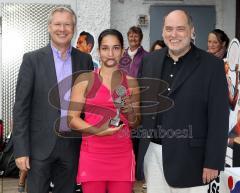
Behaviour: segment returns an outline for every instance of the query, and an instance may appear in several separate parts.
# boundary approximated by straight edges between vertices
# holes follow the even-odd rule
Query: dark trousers
[[[137,162],[136,169],[136,176],[137,180],[143,180],[145,179],[143,169],[144,157],[148,148],[148,147],[150,143],[150,139],[148,138],[141,138],[139,139],[138,150]]]
[[[79,147],[73,147],[78,144],[74,144],[69,141],[70,139],[59,138],[57,141],[55,146],[52,152],[48,158],[44,160],[40,160],[32,159],[30,161],[30,165],[31,169],[29,170],[28,177],[28,193],[49,193],[49,188],[50,182],[54,183],[53,193],[73,193],[75,190],[76,175],[77,173],[79,154]]]

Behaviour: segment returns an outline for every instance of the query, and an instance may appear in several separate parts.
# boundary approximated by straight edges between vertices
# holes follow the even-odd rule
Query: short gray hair
[[[53,8],[50,12],[48,16],[48,25],[51,24],[54,13],[59,12],[67,12],[71,14],[72,15],[74,27],[76,27],[77,21],[77,17],[74,11],[70,8],[62,6],[58,6],[58,7]]]

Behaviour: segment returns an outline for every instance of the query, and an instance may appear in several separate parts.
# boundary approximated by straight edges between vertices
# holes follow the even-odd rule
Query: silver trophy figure
[[[113,100],[113,101],[116,108],[116,116],[110,120],[110,121],[109,125],[112,126],[118,127],[119,126],[123,123],[120,118],[120,113],[121,107],[125,106],[124,105],[124,102],[122,98],[126,95],[127,90],[126,89],[123,85],[120,85],[120,86],[116,88],[114,92],[115,92],[117,96],[118,97]]]

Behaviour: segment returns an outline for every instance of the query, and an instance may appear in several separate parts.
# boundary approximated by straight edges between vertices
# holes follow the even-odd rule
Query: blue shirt
[[[59,50],[57,50],[51,43],[51,48],[52,48],[55,66],[57,80],[58,82],[59,95],[60,99],[61,113],[61,118],[59,131],[70,131],[69,127],[67,125],[67,120],[66,118],[68,110],[69,105],[71,88],[72,84],[72,76],[71,78],[72,72],[72,68],[71,53],[72,49],[71,45],[67,51],[65,60],[61,56],[61,54]]]

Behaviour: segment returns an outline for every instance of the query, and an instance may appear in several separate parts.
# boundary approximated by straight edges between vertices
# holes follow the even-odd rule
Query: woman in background
[[[156,40],[152,45],[150,49],[150,52],[152,52],[156,50],[159,50],[165,47],[166,47],[166,46],[163,40]]]
[[[211,53],[217,57],[221,59],[223,59],[225,58],[227,54],[227,50],[229,43],[229,39],[225,32],[223,30],[217,29],[215,29],[209,33],[208,38],[208,52]]]
[[[139,68],[142,60],[144,56],[145,56],[149,53],[145,50],[144,49],[142,45],[141,45],[143,37],[143,33],[140,27],[135,26],[131,26],[133,27],[130,27],[127,33],[128,40],[129,46],[127,49],[125,49],[122,57],[120,61],[120,69],[124,71],[129,75],[133,77],[138,77],[139,73],[141,73]]]

